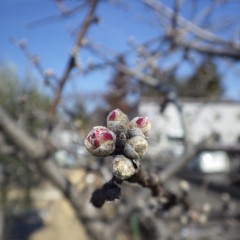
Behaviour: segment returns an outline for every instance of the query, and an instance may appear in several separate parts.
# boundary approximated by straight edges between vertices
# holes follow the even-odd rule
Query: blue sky
[[[59,13],[57,9],[51,0],[39,1],[41,0],[10,0],[2,0],[0,3],[0,26],[1,32],[0,57],[1,61],[14,62],[21,75],[27,70],[34,70],[34,69],[19,49],[9,42],[9,38],[22,39],[27,39],[28,45],[31,52],[39,56],[44,67],[54,69],[56,73],[60,76],[66,64],[68,56],[73,44],[75,38],[68,33],[69,28],[76,29],[85,13],[81,13],[72,18],[56,23],[46,25],[32,29],[25,27],[29,22]],[[88,35],[91,39],[95,39],[107,46],[110,46],[117,51],[122,51],[126,49],[126,43],[127,37],[131,34],[140,39],[145,40],[152,36],[150,27],[142,37],[143,32],[141,28],[136,28],[136,24],[137,20],[133,21],[131,14],[127,13],[123,10],[106,4],[100,4],[98,10],[98,14],[101,18],[101,24],[97,26],[93,26],[90,30]],[[105,89],[107,78],[106,74],[95,74],[86,81],[82,80],[81,87],[83,91],[87,91],[93,88],[101,90]],[[89,61],[91,56],[84,52],[79,56],[83,63]],[[69,89],[72,84],[68,84]]]
[[[1,31],[0,48],[0,58],[1,62],[10,63],[15,65],[21,77],[28,71],[34,73],[39,80],[39,85],[41,85],[41,79],[33,67],[22,53],[17,47],[10,43],[9,38],[22,39],[27,39],[29,49],[33,53],[38,55],[45,69],[52,69],[56,72],[57,76],[61,76],[67,61],[68,55],[74,42],[75,38],[69,33],[69,29],[76,29],[84,15],[84,11],[71,18],[31,29],[27,28],[26,24],[32,21],[59,13],[52,0],[0,0],[0,27]],[[116,51],[121,52],[128,48],[127,41],[128,37],[133,36],[139,42],[143,42],[152,37],[156,36],[156,27],[152,26],[141,21],[145,13],[141,4],[137,1],[132,1],[131,10],[126,11],[118,7],[103,3],[99,6],[97,14],[101,19],[100,25],[91,27],[88,37],[114,49]],[[65,93],[72,91],[88,92],[97,90],[102,91],[106,90],[107,82],[110,77],[110,70],[105,70],[85,77],[80,76],[69,82],[65,90]],[[235,73],[236,67],[232,68],[226,65],[221,63],[218,68],[224,75],[223,84],[225,88],[227,98],[240,100],[240,82],[238,78],[240,75]],[[83,64],[92,59],[91,55],[84,51],[80,53],[80,59]],[[189,71],[189,67],[185,66],[180,70],[180,75],[186,75]],[[235,5],[230,6],[225,12],[237,12],[240,8],[236,9]],[[81,0],[66,0],[67,5],[73,5]],[[48,89],[44,88],[45,92]]]

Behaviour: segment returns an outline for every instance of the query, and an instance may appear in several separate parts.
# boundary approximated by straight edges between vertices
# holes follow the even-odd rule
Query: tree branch
[[[18,128],[16,123],[12,120],[10,118],[4,110],[0,108],[0,128],[1,126],[3,132],[13,141],[15,145],[21,149],[23,149],[26,154],[32,159],[36,160],[41,159],[46,157],[47,153],[43,143],[37,140],[34,140],[23,131],[22,129]]]
[[[5,135],[22,151],[26,154],[26,161],[30,161],[35,164],[38,168],[41,174],[52,182],[63,194],[69,202],[73,208],[77,216],[79,221],[83,224],[83,220],[84,218],[82,213],[84,209],[85,205],[84,196],[79,192],[77,190],[63,174],[60,170],[55,164],[53,160],[48,157],[48,152],[45,147],[43,143],[35,139],[30,136],[16,125],[16,122],[13,121],[4,110],[0,106],[0,127]],[[95,229],[91,222],[84,225],[89,235],[94,239],[102,239],[98,237],[101,236],[99,229]],[[99,223],[103,228],[104,223]]]
[[[240,58],[240,50],[228,47],[221,47],[223,48],[216,47],[212,45],[208,45],[197,42],[192,42],[186,41],[182,39],[175,39],[171,36],[170,35],[170,40],[176,43],[177,45],[186,49],[191,49],[195,51],[213,56],[218,57],[227,57],[235,60],[239,60]]]
[[[30,28],[33,28],[42,25],[47,24],[61,20],[62,18],[66,18],[71,16],[82,9],[84,7],[85,3],[84,1],[84,3],[77,6],[71,9],[67,9],[63,11],[63,8],[60,14],[51,16],[45,17],[44,18],[29,22],[26,26]]]
[[[239,50],[239,46],[232,42],[227,41],[219,37],[213,33],[198,26],[179,15],[176,18],[177,22],[185,31],[189,31],[196,35],[198,37],[206,41],[207,41],[228,46],[234,46],[232,47]],[[154,10],[161,14],[162,14],[169,19],[172,19],[174,15],[175,14],[173,10],[166,6],[161,3],[161,2],[153,0],[142,0],[145,4]]]
[[[72,70],[76,65],[76,58],[79,50],[82,44],[84,37],[86,34],[89,27],[93,21],[93,18],[94,14],[97,4],[100,1],[96,0],[91,0],[90,3],[90,7],[88,12],[83,22],[78,35],[75,45],[74,45],[65,70],[63,75],[58,84],[58,86],[53,100],[49,111],[49,117],[50,123],[52,122],[56,111],[57,106],[59,103],[61,98],[61,94],[65,85],[65,84],[69,78],[70,74]]]
[[[77,197],[77,192],[74,188],[59,170],[52,160],[48,158],[48,152],[46,148],[43,143],[38,140],[34,139],[16,125],[16,124],[8,115],[4,110],[0,108],[0,126],[2,130],[11,140],[17,147],[25,153],[29,160],[36,164],[39,168],[42,174],[52,181],[57,188],[61,190],[64,194],[70,201],[74,208],[80,210],[78,205],[79,200]]]

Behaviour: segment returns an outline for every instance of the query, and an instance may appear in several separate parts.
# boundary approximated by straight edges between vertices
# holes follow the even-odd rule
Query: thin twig
[[[61,13],[56,15],[50,16],[27,23],[26,27],[31,28],[31,29],[42,25],[52,23],[58,21],[59,21],[65,18],[70,17],[78,12],[84,7],[85,3],[84,1],[84,3],[73,8],[69,10],[63,11],[61,11]]]
[[[56,75],[55,77],[54,73],[49,76],[50,75],[46,73],[42,64],[41,63],[40,59],[36,55],[32,54],[30,50],[29,50],[25,41],[23,40],[18,41],[11,37],[10,42],[13,44],[17,46],[18,46],[30,63],[32,63],[35,68],[39,74],[43,79],[45,84],[50,87],[53,91],[55,90],[54,86],[51,80],[56,80]]]

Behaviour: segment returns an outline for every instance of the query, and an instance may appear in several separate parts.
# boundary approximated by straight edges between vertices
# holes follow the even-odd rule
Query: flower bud
[[[107,127],[112,131],[117,134],[119,134],[121,132],[126,131],[129,121],[129,120],[126,114],[124,113],[119,109],[114,109],[107,117]]]
[[[115,149],[116,137],[114,133],[105,127],[101,126],[96,126],[90,131],[84,143],[88,151],[94,155],[94,156],[103,157],[109,156]]]
[[[133,118],[129,124],[129,134],[131,137],[138,136],[142,136],[146,138],[148,138],[150,131],[151,127],[151,123],[149,121],[147,117],[135,117],[134,120]]]
[[[131,160],[122,155],[116,155],[113,160],[112,167],[112,171],[114,176],[118,178],[123,180],[131,177],[135,173],[135,169],[133,164]]]
[[[125,143],[124,152],[125,156],[131,159],[138,159],[142,157],[146,152],[148,147],[148,144],[145,138],[138,136],[136,136],[128,140],[126,144]]]

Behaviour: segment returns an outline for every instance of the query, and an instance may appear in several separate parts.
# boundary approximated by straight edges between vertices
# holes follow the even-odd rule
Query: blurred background
[[[240,1],[233,0],[61,0],[33,1],[29,0],[1,0],[0,5],[0,27],[1,31],[0,58],[0,240],[11,240],[114,239],[119,240],[164,239],[240,239],[240,74]],[[92,192],[111,178],[111,158],[93,158],[84,147],[84,139],[94,125],[106,125],[106,115],[115,108],[122,109],[131,119],[136,116],[147,116],[152,124],[148,152],[142,160],[143,169],[158,175],[162,186],[188,202],[188,209],[176,202],[173,207],[164,206],[151,196],[149,190],[127,182],[122,185],[122,198],[106,204],[100,209],[94,208],[89,201]]]

